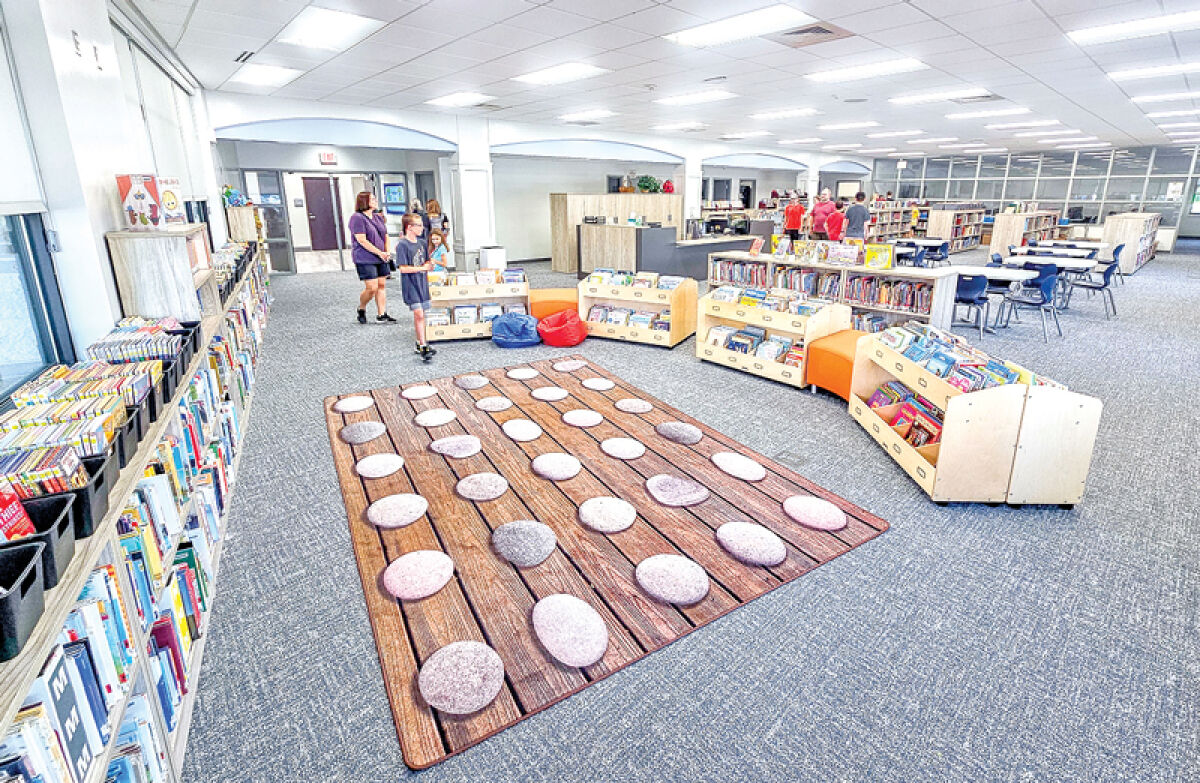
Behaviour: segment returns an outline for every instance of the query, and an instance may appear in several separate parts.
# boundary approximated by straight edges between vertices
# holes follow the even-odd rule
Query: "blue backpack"
[[[517,313],[506,313],[492,320],[492,339],[494,344],[502,348],[516,348],[527,347],[539,344],[541,340],[537,330],[537,319],[530,316]]]

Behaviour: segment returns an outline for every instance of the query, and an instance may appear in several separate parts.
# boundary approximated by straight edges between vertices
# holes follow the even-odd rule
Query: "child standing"
[[[403,234],[395,250],[397,270],[400,274],[403,299],[412,311],[416,336],[416,352],[427,360],[437,352],[426,342],[425,322],[425,312],[431,305],[427,273],[434,267],[428,259],[426,245],[422,238],[424,228],[422,217],[410,213],[403,216],[402,221]]]
[[[445,244],[444,236],[440,231],[435,229],[430,233],[429,240],[430,260],[433,265],[433,271],[445,273],[447,270],[447,262],[449,258],[449,252]]]

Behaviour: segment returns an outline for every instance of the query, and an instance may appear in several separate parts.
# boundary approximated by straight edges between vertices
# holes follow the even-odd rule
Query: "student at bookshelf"
[[[386,312],[386,280],[391,273],[386,220],[382,215],[376,213],[378,206],[375,194],[367,190],[357,194],[354,213],[349,220],[349,232],[352,239],[352,257],[359,279],[364,282],[364,289],[360,295],[357,317],[359,324],[367,324],[366,304],[374,298],[377,309],[377,321],[387,323],[397,322]]]
[[[426,243],[423,239],[424,224],[420,215],[410,213],[403,216],[401,223],[403,234],[396,247],[395,255],[401,277],[402,298],[412,311],[416,338],[416,352],[425,359],[437,352],[426,342],[425,321],[425,312],[432,306],[427,273],[433,269],[433,263],[429,260]]]
[[[435,228],[429,236],[429,258],[433,265],[433,271],[445,273],[449,264],[450,254],[446,245],[444,236],[441,231]]]
[[[865,205],[866,193],[861,191],[855,194],[855,203],[848,208],[845,213],[846,227],[845,238],[865,240],[866,225],[870,222],[871,215],[869,208]]]
[[[846,220],[845,216],[846,204],[844,199],[839,198],[835,204],[835,210],[828,215],[825,223],[827,236],[830,241],[840,241],[843,237]]]
[[[784,210],[784,229],[786,234],[793,242],[799,240],[805,213],[805,208],[798,198],[792,198]]]
[[[827,218],[836,208],[834,203],[831,199],[832,195],[830,189],[826,188],[818,194],[817,203],[812,207],[813,231],[813,238],[818,239],[829,239],[825,223]]]

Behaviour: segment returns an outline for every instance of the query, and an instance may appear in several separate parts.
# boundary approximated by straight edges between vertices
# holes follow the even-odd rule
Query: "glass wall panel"
[[[35,272],[24,226],[20,216],[0,217],[0,400],[30,377],[56,361],[56,354],[49,328],[49,317],[43,305],[42,291]]]
[[[949,167],[950,159],[946,157],[928,158],[926,162],[925,179],[938,179],[947,178],[949,174]]]
[[[1009,179],[1006,184],[1003,197],[1005,201],[1020,200],[1031,200],[1034,195],[1034,179]]]
[[[924,182],[924,189],[923,198],[935,200],[945,200],[947,191],[947,182],[943,180],[933,180]]]
[[[1143,175],[1148,172],[1152,147],[1144,147],[1129,149],[1118,149],[1113,151],[1113,162],[1111,175]]]
[[[974,196],[975,180],[971,179],[965,179],[963,180],[951,180],[947,192],[947,199],[957,201],[970,201]]]
[[[897,160],[889,158],[883,158],[874,160],[873,174],[873,178],[876,182],[894,184],[897,177]]]
[[[1013,155],[1011,159],[1008,176],[1011,177],[1033,177],[1037,175],[1039,164],[1039,154],[1029,154]]]
[[[899,169],[900,175],[900,180],[918,180],[922,178],[925,160],[922,158],[915,158],[906,160],[906,168]]]
[[[1072,174],[1075,152],[1047,152],[1042,154],[1042,161],[1040,177],[1068,177]]]
[[[1143,189],[1146,183],[1145,177],[1114,177],[1108,179],[1105,195],[1105,208],[1123,203],[1122,211],[1127,211],[1135,207],[1141,201]]]
[[[1152,174],[1186,174],[1190,173],[1195,147],[1172,148],[1166,147],[1158,147],[1156,152],[1152,168]]]
[[[1080,152],[1076,164],[1075,176],[1098,175],[1102,176],[1107,174],[1111,155],[1111,151],[1103,151],[1101,152]]]
[[[1089,202],[1087,203],[1069,203],[1065,216],[1072,222],[1087,223],[1097,223],[1100,207],[1098,203]]]
[[[1098,201],[1103,197],[1105,182],[1104,178],[1077,178],[1072,180],[1070,199],[1073,201]]]
[[[921,187],[919,182],[902,182],[898,185],[897,194],[897,198],[902,199],[917,199],[921,197]]]
[[[980,179],[977,183],[977,188],[975,198],[981,200],[999,200],[1003,194],[1003,185],[1004,183],[1002,179]]]
[[[990,177],[998,177],[1002,178],[1007,174],[1008,160],[1008,155],[982,155],[980,162],[979,175],[981,178]]]
[[[1035,195],[1038,201],[1064,201],[1067,196],[1068,185],[1071,179],[1065,178],[1048,179],[1042,178],[1038,180]]]
[[[954,179],[973,179],[977,176],[978,156],[954,156],[951,160],[951,177]]]

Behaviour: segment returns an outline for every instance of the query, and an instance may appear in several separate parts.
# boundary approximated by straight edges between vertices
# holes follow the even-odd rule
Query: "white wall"
[[[7,60],[8,52],[0,35],[0,150],[4,151],[4,173],[0,180],[0,215],[43,211],[43,199],[32,147],[22,123],[15,78],[10,73]]]
[[[606,178],[610,175],[623,175],[634,169],[638,175],[649,174],[660,179],[671,178],[677,182],[682,171],[681,166],[659,163],[642,163],[622,161],[598,161],[509,156],[495,156],[492,160],[494,181],[497,243],[506,248],[508,260],[550,257],[550,193],[606,193]]]
[[[733,197],[737,197],[739,180],[752,180],[756,181],[755,192],[756,201],[767,198],[772,190],[784,191],[798,188],[803,191],[804,175],[803,171],[791,171],[776,169],[749,169],[732,167],[707,165],[702,168],[704,178],[732,179],[731,190]]]

